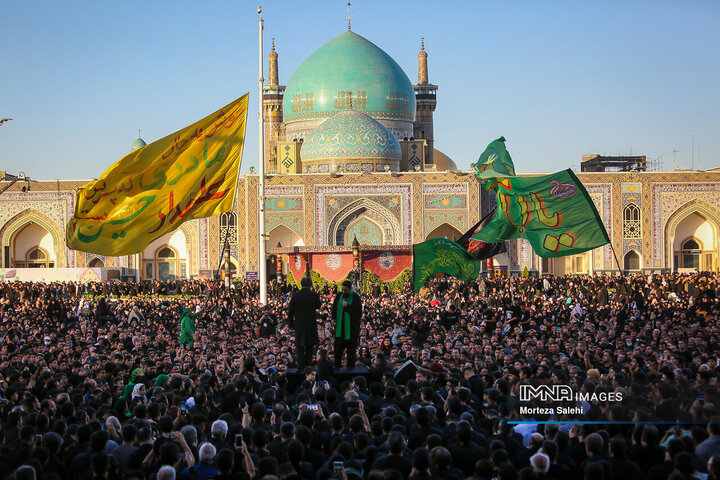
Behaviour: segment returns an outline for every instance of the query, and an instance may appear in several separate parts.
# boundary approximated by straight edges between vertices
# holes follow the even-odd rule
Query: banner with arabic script
[[[476,259],[458,243],[444,238],[433,238],[419,244],[415,244],[413,248],[414,290],[419,291],[423,286],[427,279],[438,273],[444,273],[464,281],[476,280],[481,270],[482,261]]]
[[[76,195],[75,212],[66,229],[66,241],[69,248],[109,256],[126,255],[140,252],[155,239],[178,228],[182,223],[190,219],[206,217],[230,211],[233,205],[246,128],[248,93],[241,98],[190,126],[128,154],[106,170],[99,179],[80,188]]]
[[[512,177],[498,178],[495,185],[497,190],[495,214],[490,222],[482,229],[473,235],[472,239],[488,242],[494,242],[516,238],[525,238],[530,241],[534,251],[543,258],[566,256],[584,252],[609,243],[609,238],[601,219],[588,193],[572,171],[570,169],[549,175],[534,177]]]

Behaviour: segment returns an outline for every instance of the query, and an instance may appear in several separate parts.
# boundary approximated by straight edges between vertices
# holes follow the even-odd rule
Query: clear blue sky
[[[387,51],[404,69],[413,83],[417,81],[417,55],[421,36],[425,36],[430,81],[440,86],[435,120],[436,146],[467,169],[490,141],[503,134],[519,172],[554,171],[579,164],[582,154],[644,154],[651,160],[662,156],[666,170],[672,167],[673,149],[678,149],[678,166],[690,167],[692,134],[702,169],[720,165],[720,2],[716,0],[640,1],[413,1],[357,0],[352,4],[353,29]],[[139,128],[148,143],[192,123],[248,91],[252,97],[242,171],[257,163],[257,4],[246,1],[122,1],[90,0],[65,2],[39,1],[3,1],[0,29],[3,37],[0,55],[0,117],[15,118],[0,127],[0,169],[23,172],[36,179],[85,179],[98,176],[108,165],[127,154]],[[345,30],[345,1],[275,1],[263,2],[267,54],[272,36],[276,37],[281,83],[285,84],[298,65],[318,47]]]

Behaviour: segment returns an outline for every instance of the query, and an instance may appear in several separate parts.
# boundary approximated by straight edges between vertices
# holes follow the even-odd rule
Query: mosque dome
[[[301,157],[303,165],[333,165],[344,164],[346,171],[365,171],[369,170],[382,171],[387,164],[391,170],[397,170],[401,156],[401,149],[398,139],[385,127],[376,120],[361,112],[354,110],[338,111],[332,118],[323,123],[312,132],[304,142],[301,148]],[[319,167],[316,171],[330,171]]]
[[[283,108],[284,120],[290,131],[300,129],[301,125],[293,126],[294,123],[307,125],[302,131],[298,132],[297,138],[307,138],[307,134],[322,121],[348,109],[358,110],[380,121],[398,137],[412,136],[412,125],[416,112],[416,101],[413,87],[408,77],[394,59],[376,45],[352,31],[347,31],[326,43],[309,56],[298,68],[289,80],[284,93]]]
[[[437,171],[446,171],[457,170],[457,166],[453,160],[445,154],[437,149],[433,149],[433,160],[435,167]]]
[[[133,143],[131,147],[131,152],[132,152],[146,146],[146,142],[141,138],[137,138]]]

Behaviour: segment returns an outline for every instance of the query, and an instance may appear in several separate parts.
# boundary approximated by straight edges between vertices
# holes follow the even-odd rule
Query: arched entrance
[[[715,269],[718,248],[717,231],[716,225],[700,212],[696,211],[687,215],[678,222],[674,230],[674,236],[672,245],[673,257],[673,270],[684,269],[692,269],[698,271],[709,271]]]
[[[142,269],[141,276],[143,280],[155,280],[164,281],[189,278],[188,271],[188,259],[189,257],[188,240],[183,230],[179,229],[175,231],[162,236],[150,243],[142,253]]]
[[[286,247],[303,246],[304,244],[303,239],[295,232],[284,225],[278,225],[268,233],[268,238],[267,249],[269,250],[277,247],[278,243],[280,243],[281,247]]]
[[[0,242],[2,246],[2,268],[18,267],[17,261],[23,263],[27,261],[25,255],[36,246],[43,247],[54,267],[64,268],[68,266],[67,251],[64,241],[64,234],[62,229],[51,219],[45,215],[33,209],[26,209],[7,221],[0,229]]]
[[[275,248],[284,248],[304,245],[303,239],[294,231],[283,225],[279,225],[270,231],[267,244],[268,250]],[[269,255],[266,261],[268,279],[275,279],[277,276],[277,255]],[[281,254],[280,258],[281,264],[281,271],[284,276],[287,272],[288,267]]]
[[[555,275],[574,274],[585,274],[589,273],[589,253],[583,253],[581,254],[545,259],[548,262],[543,264],[543,266],[548,265],[550,270],[543,270],[543,272],[551,273]]]
[[[456,228],[446,223],[444,223],[439,226],[433,230],[426,236],[426,240],[433,238],[446,238],[453,241],[457,240],[461,237],[463,233]]]
[[[100,258],[94,257],[88,262],[87,266],[90,268],[101,268],[105,267],[105,263]]]
[[[624,272],[639,271],[640,269],[640,255],[634,250],[630,250],[632,251],[627,252],[624,258]]]
[[[56,250],[54,239],[51,233],[37,223],[31,221],[17,231],[11,238],[10,253],[10,264],[16,268],[51,268],[55,267],[57,259],[55,255]]]
[[[344,208],[331,219],[327,234],[327,245],[350,245],[356,237],[361,244],[370,245],[392,245],[401,243],[402,233],[399,222],[392,212],[383,206],[366,198],[362,198]]]

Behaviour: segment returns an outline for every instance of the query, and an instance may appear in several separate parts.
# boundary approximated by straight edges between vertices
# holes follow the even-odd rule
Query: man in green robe
[[[194,344],[195,323],[195,319],[199,314],[201,312],[192,313],[193,308],[187,307],[183,309],[183,314],[180,321],[180,342],[181,346],[187,343],[192,348]]]
[[[332,313],[335,320],[335,334],[334,357],[335,368],[339,369],[342,364],[343,351],[347,350],[347,369],[350,370],[354,368],[356,363],[358,342],[362,312],[362,303],[360,295],[352,291],[352,282],[345,280],[342,284],[342,291],[336,295],[333,304]]]

